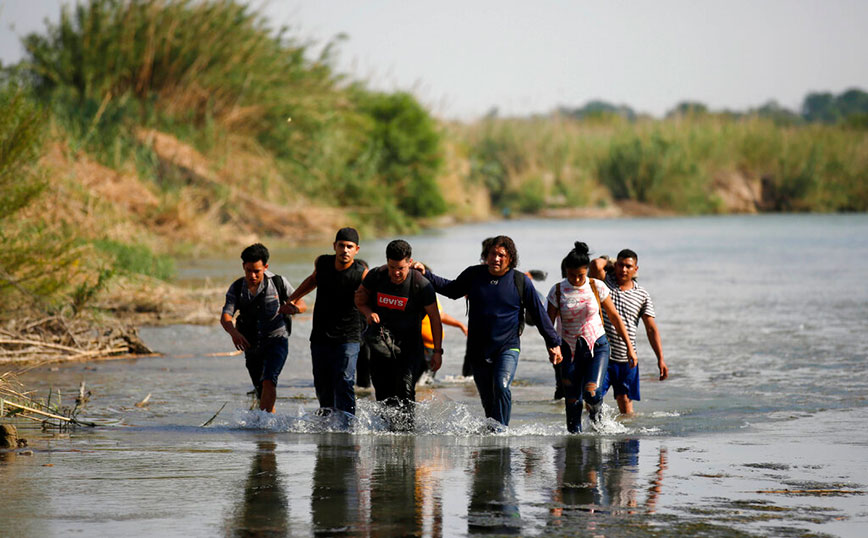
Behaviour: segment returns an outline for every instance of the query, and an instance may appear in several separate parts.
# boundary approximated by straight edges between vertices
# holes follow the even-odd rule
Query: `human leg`
[[[614,395],[619,407],[619,411],[623,414],[633,414],[633,400],[640,400],[639,379],[639,370],[638,365],[631,368],[628,363],[616,362],[610,362],[608,369],[608,376]]]
[[[581,431],[581,422],[582,406],[580,390],[582,377],[580,366],[582,362],[580,358],[573,356],[569,346],[565,342],[561,347],[563,359],[559,366],[561,382],[565,401],[565,409],[567,428],[570,433],[576,433]],[[577,347],[577,353],[583,349],[578,346]]]
[[[633,412],[633,407],[632,402],[626,394],[616,396],[616,398],[620,413],[624,415],[632,415],[634,411]]]
[[[493,396],[493,378],[494,374],[493,361],[485,359],[471,359],[470,362],[472,369],[471,373],[481,401],[486,418],[492,418]]]
[[[316,394],[320,408],[331,408],[335,406],[334,396],[335,392],[333,369],[332,365],[335,353],[331,344],[327,343],[311,342],[310,346],[311,352],[313,380]]]
[[[337,348],[335,369],[332,373],[333,377],[334,391],[333,397],[334,403],[334,407],[350,414],[355,414],[356,402],[355,398],[354,385],[356,370],[356,366],[360,345],[357,343],[347,343],[338,345]]]
[[[356,384],[360,387],[367,388],[371,387],[370,360],[370,349],[364,342],[360,344],[359,352],[357,357],[356,370],[357,374],[356,379]]]
[[[272,338],[264,342],[262,348],[263,367],[260,380],[261,391],[260,394],[260,409],[273,413],[276,400],[276,388],[279,376],[286,361],[288,350],[288,340],[285,338]]]
[[[600,390],[604,383],[607,370],[610,351],[607,336],[603,335],[595,342],[592,354],[589,349],[584,356],[588,359],[582,367],[583,374],[582,383],[582,398],[588,406],[591,421],[597,420],[602,406],[602,401],[604,393]],[[580,339],[582,345],[587,346],[583,339]]]
[[[514,377],[520,353],[518,349],[510,349],[501,353],[501,355],[495,359],[494,366],[494,373],[491,386],[492,390],[492,413],[491,417],[505,426],[508,426],[511,413],[511,392],[510,387]]]
[[[245,365],[252,383],[256,392],[256,396],[257,400],[261,400],[262,390],[262,386],[261,382],[263,369],[263,360],[260,348],[256,346],[245,351]]]
[[[276,393],[276,385],[271,381],[266,379],[262,381],[262,384],[260,400],[260,409],[271,413],[275,413]]]

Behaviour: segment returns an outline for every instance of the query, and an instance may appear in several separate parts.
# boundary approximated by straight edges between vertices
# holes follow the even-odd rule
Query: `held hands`
[[[560,346],[555,346],[547,349],[549,355],[549,359],[552,364],[556,365],[562,362],[563,358],[561,351]]]
[[[300,309],[294,304],[288,301],[279,307],[278,312],[285,315],[287,314],[292,315],[299,313]]]

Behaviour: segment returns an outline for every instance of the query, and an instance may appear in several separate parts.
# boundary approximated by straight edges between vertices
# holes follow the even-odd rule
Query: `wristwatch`
[[[433,348],[432,353],[440,353],[442,355],[444,352],[443,348],[438,348],[440,349],[434,349]]]

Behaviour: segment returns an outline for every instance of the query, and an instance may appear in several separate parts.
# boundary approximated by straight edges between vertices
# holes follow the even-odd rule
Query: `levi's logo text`
[[[377,293],[377,305],[384,308],[399,310],[404,311],[407,304],[408,298],[381,293]]]

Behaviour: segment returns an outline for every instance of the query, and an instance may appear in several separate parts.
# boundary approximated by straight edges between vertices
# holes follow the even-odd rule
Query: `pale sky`
[[[714,109],[744,110],[772,99],[797,111],[805,95],[813,91],[841,92],[852,87],[868,90],[868,2],[853,0],[732,0],[716,2],[698,0],[592,1],[439,0],[435,2],[404,0],[270,0],[263,9],[276,26],[287,23],[300,37],[322,43],[343,32],[349,38],[339,46],[338,69],[381,90],[410,90],[437,115],[446,118],[474,119],[496,106],[503,116],[548,112],[559,106],[577,107],[597,98],[659,116],[683,100],[701,101]],[[43,18],[56,18],[62,0],[0,0],[0,59],[7,64],[21,58],[18,36],[43,28]]]

